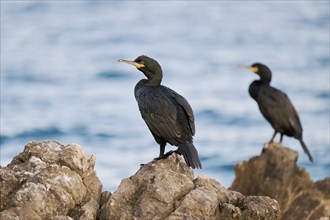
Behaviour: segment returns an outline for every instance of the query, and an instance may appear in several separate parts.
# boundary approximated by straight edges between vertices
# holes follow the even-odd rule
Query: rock
[[[95,160],[94,155],[86,157],[79,145],[71,144],[65,146],[57,142],[52,141],[40,142],[42,143],[31,142],[26,145],[24,151],[17,156],[5,167],[0,167],[0,188],[1,192],[0,197],[0,219],[34,219],[51,219],[55,220],[74,219],[88,220],[96,218],[99,207],[102,186],[94,170]]]
[[[181,156],[173,154],[166,159],[151,162],[143,166],[132,176],[123,180],[118,188],[113,194],[107,193],[102,196],[104,202],[100,210],[99,217],[100,220],[107,219],[166,219],[170,220],[175,219],[235,219],[239,220],[248,219],[277,219],[280,215],[279,203],[275,200],[265,196],[250,196],[246,197],[238,192],[228,190],[215,180],[205,176],[201,175],[194,179],[193,170],[187,166]]]
[[[327,199],[330,199],[330,177],[326,178],[324,180],[320,180],[314,183],[314,185],[318,190],[322,192]]]
[[[314,183],[310,178],[308,173],[302,168],[297,167],[296,163],[298,158],[298,153],[279,144],[273,143],[266,144],[261,155],[252,158],[247,162],[241,162],[235,167],[236,177],[230,189],[238,191],[245,195],[259,195],[268,196],[277,200],[281,208],[281,219],[298,219],[311,220],[324,218],[328,220],[330,216],[329,193],[330,178]]]

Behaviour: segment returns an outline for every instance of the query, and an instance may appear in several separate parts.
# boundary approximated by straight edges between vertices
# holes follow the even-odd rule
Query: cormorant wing
[[[181,102],[186,106],[188,102],[182,100],[179,95],[172,90],[164,86],[158,86],[156,87],[143,87],[138,90],[136,97],[141,115],[152,132],[159,137],[161,137],[170,143],[176,145],[182,141],[182,126],[180,126],[178,119],[178,112],[177,108],[180,104],[177,99]],[[189,114],[193,113],[191,111]]]
[[[180,104],[183,108],[188,119],[189,119],[189,123],[191,131],[193,136],[195,135],[195,131],[194,116],[193,111],[187,100],[182,96],[174,91],[170,89],[171,90],[169,90],[172,97],[176,100],[178,104]]]
[[[302,134],[302,128],[299,117],[295,109],[287,95],[283,92],[277,89],[272,87],[268,87],[268,89],[262,89],[259,94],[257,102],[260,110],[266,119],[271,123],[274,128],[280,132],[286,133],[289,132],[292,136],[296,136],[296,134]]]

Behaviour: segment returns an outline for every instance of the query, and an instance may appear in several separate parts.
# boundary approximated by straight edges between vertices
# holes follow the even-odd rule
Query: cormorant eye
[[[141,64],[145,64],[145,62],[141,60],[139,63]]]

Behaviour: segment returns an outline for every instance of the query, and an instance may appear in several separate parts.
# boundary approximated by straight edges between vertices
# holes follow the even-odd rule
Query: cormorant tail
[[[180,153],[184,157],[186,164],[194,169],[197,168],[202,168],[202,165],[198,155],[198,153],[196,149],[193,144],[194,143],[185,143],[183,144],[179,144],[178,147],[178,153]]]
[[[307,147],[303,141],[302,138],[299,138],[299,140],[304,151],[308,156],[310,161],[313,162],[313,159]]]

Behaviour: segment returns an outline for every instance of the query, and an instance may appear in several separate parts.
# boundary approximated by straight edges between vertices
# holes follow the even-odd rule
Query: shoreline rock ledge
[[[101,193],[102,187],[94,169],[95,161],[95,156],[85,156],[80,146],[75,144],[63,145],[55,141],[47,141],[43,142],[31,142],[26,145],[24,151],[17,156],[5,167],[0,167],[0,219],[10,220],[15,219],[34,220],[43,219],[58,220],[125,219],[223,219],[229,220],[233,219],[237,220],[278,219],[280,215],[280,209],[277,201],[266,196],[245,196],[238,192],[226,189],[219,182],[204,175],[199,175],[195,180],[193,170],[187,166],[181,156],[174,154],[163,160],[153,161],[140,167],[136,174],[123,180],[118,188],[114,193],[106,192]]]
[[[309,220],[330,220],[330,177],[318,181],[314,183],[310,178],[308,172],[303,168],[297,166],[298,153],[291,149],[277,143],[265,144],[260,156],[253,157],[247,161],[243,161],[237,164],[235,168],[236,173],[236,177],[229,189],[238,191],[246,195],[263,195],[276,199],[279,203],[281,210],[281,215],[280,219],[290,219],[294,220],[298,219]]]
[[[157,161],[153,161],[144,165],[132,176],[123,180],[117,190],[112,194],[105,192],[103,194],[106,198],[101,205],[99,220],[122,219],[166,219],[170,220],[179,219],[224,219],[229,220],[233,219],[238,220],[278,219],[280,215],[280,209],[277,201],[266,196],[245,196],[239,192],[228,190],[215,180],[203,175],[199,175],[195,180],[193,170],[187,166],[181,156],[172,153],[168,158]]]
[[[57,220],[63,220],[76,219],[87,220],[96,219],[99,208],[99,204],[102,186],[94,170],[94,166],[96,160],[94,156],[86,157],[80,146],[75,144],[70,144],[65,146],[55,141],[46,141],[41,143],[31,142],[26,145],[24,151],[17,156],[5,167],[0,167],[0,219],[7,220],[15,219],[24,220],[42,220],[46,219]]]

